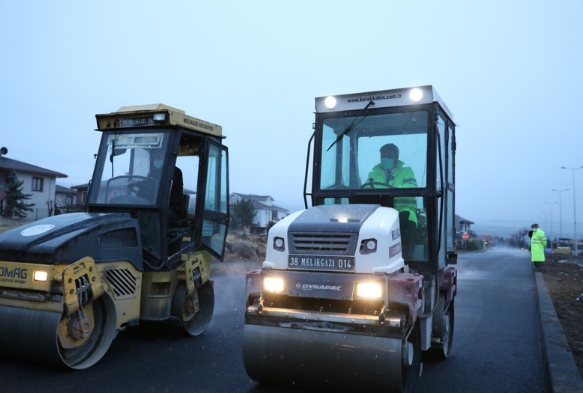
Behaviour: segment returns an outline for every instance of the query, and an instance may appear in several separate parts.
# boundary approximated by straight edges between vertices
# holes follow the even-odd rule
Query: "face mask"
[[[384,157],[382,157],[381,160],[381,164],[384,170],[389,170],[393,169],[395,161],[392,159]]]
[[[163,164],[163,160],[154,160],[153,163],[154,168],[159,169],[161,168]]]

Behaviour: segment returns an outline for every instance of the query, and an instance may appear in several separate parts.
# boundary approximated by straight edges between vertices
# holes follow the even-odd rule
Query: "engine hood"
[[[45,218],[29,224],[0,233],[0,260],[8,261],[50,264],[68,264],[87,256],[92,257],[96,262],[122,260],[128,260],[138,268],[142,270],[142,262],[141,243],[137,221],[126,213],[71,213]]]
[[[378,205],[358,204],[344,205],[319,205],[306,210],[297,212],[286,217],[271,228],[269,233],[266,251],[266,259],[263,264],[264,268],[301,271],[322,271],[377,274],[375,273],[394,273],[404,266],[401,249],[401,240],[399,220],[399,213],[395,209]]]
[[[353,205],[320,205],[304,211],[289,225],[289,232],[305,232],[310,231],[333,232],[341,232],[358,233],[366,220],[371,214],[375,212],[379,205],[374,205],[357,204]]]

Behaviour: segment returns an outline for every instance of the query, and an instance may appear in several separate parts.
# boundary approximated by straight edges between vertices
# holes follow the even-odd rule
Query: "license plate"
[[[354,257],[336,256],[322,256],[290,255],[288,261],[288,268],[291,269],[314,270],[337,271],[354,271]]]

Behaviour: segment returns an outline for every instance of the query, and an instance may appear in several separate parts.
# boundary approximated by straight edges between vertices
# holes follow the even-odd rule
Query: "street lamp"
[[[576,213],[576,207],[575,186],[575,171],[583,168],[583,166],[575,168],[573,168],[561,167],[561,169],[571,170],[572,172],[573,196],[573,209],[574,213],[573,217],[574,221],[574,255],[576,256],[578,255],[577,242],[578,244],[577,238],[577,234]]]
[[[562,192],[568,191],[570,189],[566,189],[560,190],[552,189],[552,191],[559,192],[560,197],[559,200],[559,205],[560,213],[559,211],[560,218],[560,234],[559,238],[562,238],[562,196]]]
[[[553,209],[552,208],[554,204],[558,204],[558,202],[550,202],[546,201],[544,202],[550,205],[550,229],[549,236],[547,237],[550,241],[551,239],[551,249],[553,246],[552,238],[553,228],[553,220],[552,213]]]

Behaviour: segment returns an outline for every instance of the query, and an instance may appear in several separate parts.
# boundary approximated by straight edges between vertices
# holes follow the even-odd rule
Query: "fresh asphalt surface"
[[[99,363],[88,370],[70,371],[59,368],[0,357],[0,393],[35,392],[202,392],[245,392],[252,393],[285,392],[289,390],[261,386],[248,378],[242,363],[241,348],[244,308],[244,273],[258,264],[222,264],[214,272],[216,304],[214,316],[207,330],[199,337],[189,338],[162,330],[157,326],[139,326],[119,333],[109,351]],[[536,302],[536,289],[529,253],[510,250],[495,250],[484,253],[460,254],[458,261],[458,292],[455,308],[455,334],[451,356],[448,360],[439,362],[425,362],[423,373],[418,384],[416,392],[526,392],[531,393],[546,392],[541,341]]]

